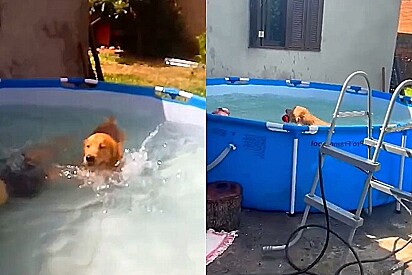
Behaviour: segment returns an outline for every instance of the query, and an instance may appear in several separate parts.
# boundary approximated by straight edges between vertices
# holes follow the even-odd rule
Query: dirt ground
[[[261,247],[265,245],[280,245],[285,243],[290,235],[299,225],[301,218],[300,214],[293,217],[280,213],[254,211],[243,209],[241,217],[241,223],[237,237],[232,245],[219,257],[213,262],[207,266],[207,274],[231,274],[235,275],[248,274],[256,274],[265,275],[290,273],[294,271],[288,264],[284,256],[284,251],[262,253]],[[394,214],[395,204],[385,206],[374,208],[373,216],[365,217],[364,226],[358,229],[354,240],[354,245],[361,259],[368,259],[377,258],[387,255],[392,250],[394,241],[399,237],[406,241],[412,233],[412,219],[404,209],[401,214]],[[325,239],[325,232],[317,228],[306,232],[296,246],[290,249],[291,260],[300,267],[307,266],[318,254],[321,249]],[[392,257],[382,262],[376,263],[364,264],[365,274],[374,275],[404,274],[412,275],[412,262],[408,268],[407,262],[412,260],[412,245],[410,245],[401,253],[397,254],[397,259]],[[341,255],[344,250],[344,246],[337,238],[331,237],[328,250],[319,264],[311,271],[317,274],[327,275],[332,274],[342,265]],[[346,239],[350,228],[332,219],[331,224],[334,230]],[[324,216],[320,214],[311,214],[309,220],[310,224],[324,224]],[[354,266],[344,270],[341,275],[360,274],[358,267]],[[353,261],[353,257],[349,256],[348,260]],[[400,241],[396,247],[400,247],[402,242]]]

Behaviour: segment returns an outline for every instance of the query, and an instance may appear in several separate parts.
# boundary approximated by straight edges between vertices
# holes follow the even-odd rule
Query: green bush
[[[196,58],[199,63],[206,64],[206,32],[204,32],[204,33],[196,37],[197,41],[198,41],[199,53],[196,57]]]
[[[412,88],[410,87],[408,87],[404,89],[404,92],[405,96],[412,97]]]

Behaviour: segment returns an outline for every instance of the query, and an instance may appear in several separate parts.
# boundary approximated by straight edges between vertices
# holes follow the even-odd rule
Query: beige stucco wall
[[[321,52],[312,52],[249,48],[249,0],[207,0],[207,77],[224,77],[230,75],[259,78],[286,79],[290,78],[322,82],[342,84],[346,77],[355,70],[363,70],[367,73],[374,89],[381,89],[382,83],[382,67],[386,68],[385,83],[387,92],[395,47],[400,5],[401,0],[330,0],[324,1],[324,7]],[[354,84],[364,85],[362,78],[360,82],[355,81]]]
[[[0,78],[44,78],[65,76],[70,77],[85,77],[85,69],[82,60],[87,62],[88,34],[88,0],[38,0],[34,1],[18,0],[0,0]]]

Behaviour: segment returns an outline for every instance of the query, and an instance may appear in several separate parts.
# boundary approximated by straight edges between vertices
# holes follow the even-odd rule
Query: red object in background
[[[95,31],[96,46],[104,46],[108,47],[110,46],[111,28],[110,23],[106,22],[98,22],[94,27],[95,29],[94,33]]]
[[[285,115],[282,116],[282,121],[286,123],[290,122],[289,121],[289,116],[285,114]]]

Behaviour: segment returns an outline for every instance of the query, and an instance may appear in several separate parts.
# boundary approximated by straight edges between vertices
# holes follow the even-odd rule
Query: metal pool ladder
[[[355,213],[350,212],[332,203],[327,201],[326,206],[331,217],[340,221],[352,228],[348,237],[348,243],[352,245],[353,238],[357,229],[362,226],[364,221],[361,215],[366,199],[369,193],[368,215],[372,213],[372,198],[371,194],[372,188],[392,196],[404,207],[411,213],[407,206],[402,202],[403,200],[412,202],[412,194],[402,190],[402,186],[400,181],[400,189],[394,186],[376,179],[373,174],[380,170],[381,165],[377,161],[380,151],[382,150],[402,156],[401,167],[401,172],[403,175],[403,161],[404,157],[408,157],[412,158],[412,150],[405,147],[405,141],[403,136],[401,146],[383,142],[386,133],[403,132],[412,128],[412,123],[401,125],[389,125],[389,121],[397,98],[403,88],[408,85],[412,85],[412,80],[405,80],[398,86],[392,95],[378,139],[373,139],[372,134],[372,118],[371,107],[372,93],[369,81],[365,72],[361,71],[357,71],[348,76],[344,83],[340,92],[333,116],[330,128],[325,142],[320,148],[320,153],[321,157],[319,166],[323,167],[325,156],[329,156],[347,163],[364,171],[367,175],[357,208]],[[342,150],[331,145],[331,141],[338,118],[347,118],[350,117],[367,117],[367,136],[364,140],[364,144],[368,147],[367,158],[362,157]],[[357,111],[341,112],[340,110],[344,95],[347,91],[350,80],[356,76],[361,76],[366,80],[367,86],[367,111]],[[319,169],[317,169],[310,192],[304,199],[306,206],[301,222],[301,226],[307,225],[306,224],[311,206],[323,212],[324,208],[322,198],[314,194],[319,182]],[[286,249],[286,245],[278,246],[264,246],[262,251],[273,251]],[[289,247],[297,243],[303,233],[301,230],[290,243]],[[375,149],[372,155],[372,148],[376,148]]]

